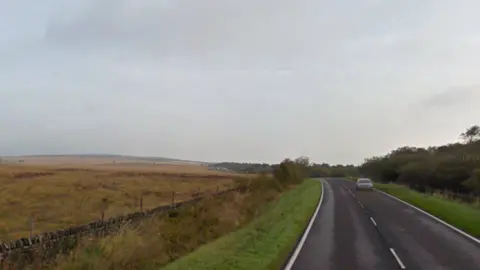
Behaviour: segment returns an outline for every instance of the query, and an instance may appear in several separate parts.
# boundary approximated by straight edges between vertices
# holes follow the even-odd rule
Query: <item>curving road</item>
[[[480,270],[480,245],[420,212],[379,192],[355,192],[355,182],[345,179],[323,179],[324,195],[322,205],[301,250],[291,267],[292,270],[308,270],[312,269],[321,270],[396,270],[400,269],[419,270]]]

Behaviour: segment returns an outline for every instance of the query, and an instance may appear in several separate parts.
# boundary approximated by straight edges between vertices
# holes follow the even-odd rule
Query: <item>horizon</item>
[[[301,156],[291,157],[285,157],[275,162],[257,161],[251,161],[253,160],[245,161],[232,160],[214,161],[194,160],[186,158],[181,158],[162,156],[149,156],[126,154],[104,153],[76,153],[66,154],[59,153],[55,154],[38,154],[16,155],[0,155],[0,159],[5,157],[9,158],[24,157],[51,157],[60,156],[58,157],[67,156],[111,156],[133,158],[150,158],[165,159],[175,161],[179,161],[201,163],[209,163],[213,164],[222,163],[230,163],[228,162],[237,163],[268,164],[278,164],[286,158],[290,158],[290,159],[299,157]],[[434,145],[421,146],[407,145],[402,145],[392,149],[385,153],[378,155],[379,156],[384,156],[392,151],[402,147],[408,147],[428,149],[430,147],[437,147],[441,146],[455,144],[462,142],[458,140],[453,142],[446,142],[442,144]],[[326,163],[330,165],[350,165],[359,166],[365,162],[363,161],[357,164],[353,163],[332,163],[325,161],[317,161],[307,156],[312,163],[319,164]],[[368,156],[370,157],[365,157],[365,159],[374,157],[376,156]]]

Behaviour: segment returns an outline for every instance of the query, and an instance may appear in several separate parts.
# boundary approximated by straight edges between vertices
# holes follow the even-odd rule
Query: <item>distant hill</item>
[[[0,159],[6,160],[18,160],[41,159],[63,159],[61,158],[70,159],[79,159],[77,158],[86,159],[90,158],[95,159],[108,159],[115,160],[118,162],[126,161],[127,162],[141,162],[180,163],[205,164],[205,165],[210,164],[204,162],[188,160],[177,159],[161,157],[137,156],[128,155],[106,154],[60,154],[58,155],[34,155],[12,156],[6,156],[0,157]]]

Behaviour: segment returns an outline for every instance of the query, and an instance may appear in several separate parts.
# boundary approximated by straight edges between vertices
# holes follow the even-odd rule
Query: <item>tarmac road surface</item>
[[[324,195],[321,207],[308,235],[291,269],[296,270],[377,270],[396,270],[400,269],[423,270],[480,270],[480,245],[456,232],[426,215],[384,194],[374,191],[355,191],[355,183],[348,179],[323,179]]]

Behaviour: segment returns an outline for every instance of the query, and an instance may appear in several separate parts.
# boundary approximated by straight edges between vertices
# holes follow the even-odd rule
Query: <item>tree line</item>
[[[272,171],[272,167],[270,164],[264,163],[248,163],[228,162],[221,162],[223,163],[218,163],[209,165],[208,167],[213,168],[223,168],[239,173],[271,173]]]
[[[351,165],[331,165],[327,163],[312,163],[308,157],[301,157],[294,159],[285,159],[278,164],[254,163],[244,163],[226,162],[213,165],[211,166],[222,167],[241,173],[272,173],[278,180],[294,182],[307,177],[345,177],[349,176],[358,177],[369,177],[378,182],[402,184],[421,192],[430,192],[436,190],[446,192],[465,200],[469,200],[480,195],[480,126],[475,125],[466,129],[460,136],[461,141],[454,143],[423,148],[419,147],[404,146],[394,150],[385,155],[368,158],[359,166]]]
[[[334,177],[357,176],[359,175],[358,167],[351,165],[331,165],[327,163],[318,164],[311,162],[309,158],[304,156],[293,159],[287,158],[278,164],[256,163],[247,163],[225,162],[209,165],[209,167],[215,168],[225,168],[238,173],[274,173],[274,170],[282,164],[290,164],[287,166],[293,166],[292,164],[300,165],[306,177]]]
[[[361,175],[368,177],[380,182],[391,182],[405,185],[422,192],[427,192],[435,190],[447,191],[458,195],[463,198],[468,198],[480,195],[480,127],[476,124],[460,134],[461,141],[454,143],[438,146],[433,146],[425,148],[404,146],[392,151],[384,156],[378,156],[369,158],[358,168]]]

